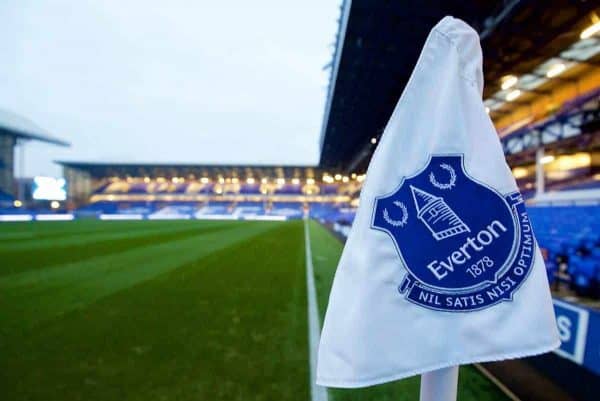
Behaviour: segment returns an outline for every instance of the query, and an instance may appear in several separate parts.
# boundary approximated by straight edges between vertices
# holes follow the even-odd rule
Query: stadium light
[[[356,179],[357,175],[356,173],[352,173],[351,176],[352,179]]]
[[[554,155],[545,155],[540,159],[540,163],[543,164],[547,164],[553,161],[554,161],[555,157]]]
[[[251,177],[250,177],[246,179],[247,184],[253,184],[255,183],[255,179]]]
[[[306,182],[308,185],[312,185],[315,184],[315,180],[312,178],[308,178],[306,181]]]
[[[506,101],[513,101],[518,98],[521,94],[521,92],[519,89],[515,89],[507,94],[506,97]]]
[[[336,181],[340,181],[342,179],[342,175],[340,174],[336,174],[334,177]]]
[[[297,178],[293,178],[292,180],[292,184],[294,185],[298,185],[300,184],[300,180]]]
[[[277,178],[276,183],[279,185],[284,185],[285,183],[285,179],[283,178]]]
[[[210,182],[208,181],[210,181],[208,177],[202,177],[200,181],[201,183],[206,184]]]
[[[502,90],[506,90],[514,86],[518,82],[518,78],[514,75],[507,75],[501,78],[501,86]]]
[[[375,145],[377,143],[377,139],[378,138],[374,137],[373,138],[372,137],[370,141],[371,143],[371,144]]]
[[[586,28],[581,32],[580,37],[582,39],[587,39],[595,35],[596,33],[600,32],[600,21],[598,21]]]
[[[362,174],[357,176],[357,181],[359,182],[363,182],[366,176],[365,174]]]
[[[512,171],[514,177],[517,179],[523,178],[527,176],[528,175],[528,171],[526,168],[522,167],[514,167]]]
[[[225,183],[225,179],[223,177],[219,177],[218,181],[222,184]]]
[[[150,178],[148,177],[144,177],[144,181],[145,183],[149,183],[150,182]]]
[[[60,207],[60,203],[57,201],[53,201],[50,203],[50,207],[53,209],[58,209]]]
[[[236,177],[235,177],[231,179],[231,182],[235,184],[239,183],[239,179]]]
[[[323,182],[328,183],[333,183],[334,179],[332,176],[328,175],[324,175],[323,178]]]
[[[347,176],[343,176],[342,178],[342,182],[346,183],[349,182],[349,177]]]
[[[266,178],[262,178],[261,181],[262,184],[266,184],[268,181],[268,179]]]
[[[588,167],[591,165],[591,155],[588,153],[581,152],[573,154],[569,155],[564,155],[560,156],[555,159],[556,163],[555,162],[557,170],[566,171],[571,170],[579,168]]]
[[[17,199],[18,200],[14,200],[13,205],[18,208],[22,206],[22,202],[21,201]]]
[[[546,73],[547,78],[552,78],[557,76],[561,74],[566,68],[565,64],[561,63],[557,63],[550,67]]]

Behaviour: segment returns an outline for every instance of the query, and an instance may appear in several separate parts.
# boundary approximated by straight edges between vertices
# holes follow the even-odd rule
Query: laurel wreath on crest
[[[394,201],[393,204],[399,208],[400,208],[402,212],[402,216],[400,220],[395,220],[391,218],[387,209],[388,208],[384,208],[383,213],[383,217],[385,221],[389,224],[394,227],[402,227],[406,225],[408,220],[408,212],[406,206],[402,202],[398,201]]]
[[[455,186],[456,180],[456,174],[454,169],[450,165],[443,163],[445,164],[440,164],[440,168],[448,171],[449,175],[449,182],[443,183],[438,182],[433,172],[430,173],[429,178],[431,184],[435,187],[443,190],[450,189]]]

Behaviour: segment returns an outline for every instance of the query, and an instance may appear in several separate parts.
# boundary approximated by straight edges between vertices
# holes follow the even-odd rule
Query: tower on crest
[[[430,231],[436,240],[440,240],[454,236],[471,230],[446,203],[443,198],[435,196],[411,185],[411,189],[417,213],[417,216]]]

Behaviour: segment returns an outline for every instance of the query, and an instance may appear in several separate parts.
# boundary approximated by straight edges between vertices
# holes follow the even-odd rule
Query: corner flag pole
[[[456,401],[457,397],[458,376],[459,370],[459,366],[453,366],[451,367],[445,368],[425,373],[421,375],[420,394],[420,401]]]

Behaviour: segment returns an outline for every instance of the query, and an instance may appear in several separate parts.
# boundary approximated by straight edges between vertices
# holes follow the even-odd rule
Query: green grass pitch
[[[306,291],[303,222],[161,221],[110,222],[86,221],[0,224],[0,400],[145,400],[309,400]],[[310,224],[320,313],[324,314],[333,275],[341,250],[341,243],[315,222]],[[361,390],[330,390],[330,400],[418,400],[418,378]],[[461,368],[459,400],[503,400],[502,395],[471,367]]]

